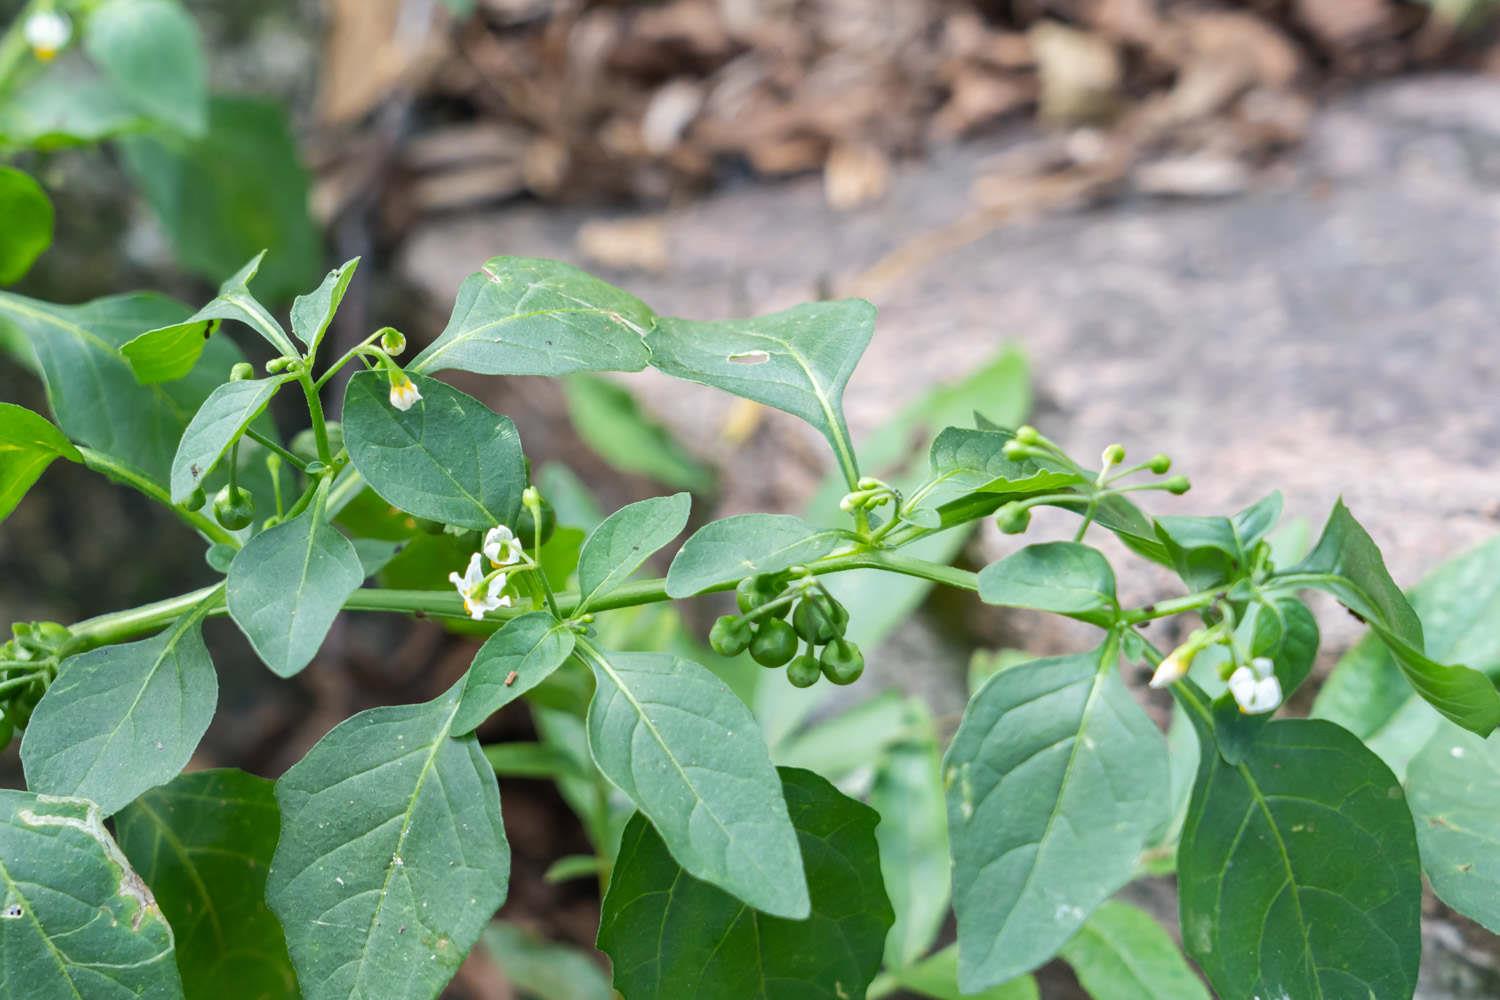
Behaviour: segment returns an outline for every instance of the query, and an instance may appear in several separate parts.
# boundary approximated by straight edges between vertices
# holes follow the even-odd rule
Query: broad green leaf
[[[751,320],[703,321],[663,318],[646,337],[651,365],[672,376],[706,384],[798,416],[820,431],[831,444],[848,481],[857,467],[842,409],[842,393],[874,331],[875,307],[861,299],[808,303]]]
[[[601,772],[630,798],[663,837],[673,857],[689,874],[719,887],[765,913],[799,920],[809,915],[808,891],[793,829],[774,770],[752,714],[721,680],[696,663],[665,653],[599,653],[586,644],[580,648],[597,681],[587,720],[590,751]]]
[[[411,375],[423,398],[404,413],[390,404],[388,376],[378,370],[356,374],[347,386],[343,415],[344,434],[351,461],[377,494],[400,509],[431,520],[475,530],[515,522],[527,476],[519,436],[510,418],[495,413],[477,399],[434,379]]]
[[[16,506],[29,488],[55,459],[62,458],[81,463],[84,458],[51,421],[25,408],[11,403],[0,403],[0,520],[4,519]]]
[[[235,556],[227,572],[226,593],[228,611],[265,664],[278,675],[286,678],[299,672],[313,659],[348,596],[358,589],[367,574],[354,545],[323,517],[323,504],[315,501],[308,511],[253,536]]]
[[[889,747],[878,761],[869,800],[882,819],[876,830],[883,880],[896,916],[885,944],[885,965],[898,969],[912,964],[930,949],[946,918],[950,899],[951,867],[948,851],[948,827],[942,780],[941,753],[929,712],[919,699],[907,700],[909,738]]]
[[[177,963],[187,996],[213,996],[231,985],[233,995],[270,1000],[294,1000],[299,997],[282,930],[264,899],[266,876],[278,835],[279,821],[272,782],[231,768],[184,773],[168,784],[146,792],[117,815],[114,822],[120,846],[155,897],[175,935]]]
[[[1279,492],[1274,492],[1232,517],[1212,516],[1162,516],[1155,519],[1156,533],[1168,550],[1175,569],[1191,589],[1204,590],[1248,574],[1253,547],[1274,525],[1280,514],[1283,501]]]
[[[543,681],[571,655],[577,638],[574,632],[547,612],[537,611],[509,620],[482,645],[467,673],[459,706],[451,727],[454,736],[469,733],[491,715]]]
[[[1392,653],[1372,634],[1357,644],[1342,659],[1319,691],[1312,714],[1330,719],[1355,733],[1399,775],[1404,776],[1408,760],[1446,724],[1435,710],[1413,692]],[[1409,592],[1410,603],[1421,619],[1427,653],[1441,661],[1469,663],[1491,675],[1500,669],[1500,631],[1493,626],[1500,613],[1500,538],[1484,543],[1441,564]]]
[[[713,489],[715,479],[713,471],[684,448],[664,425],[642,410],[633,395],[624,387],[601,377],[579,374],[567,379],[563,385],[573,426],[584,443],[613,467],[624,472],[642,475],[669,486],[696,492],[704,492]]]
[[[930,462],[933,474],[941,481],[940,488],[934,491],[932,502],[934,507],[964,492],[997,493],[1039,493],[1063,489],[1084,483],[1083,477],[1061,463],[1035,458],[1012,460],[1004,457],[1004,445],[1015,437],[1010,431],[971,429],[953,426],[945,428],[934,441],[930,450]]]
[[[266,255],[263,250],[220,285],[218,296],[188,318],[145,331],[123,345],[121,350],[140,383],[171,381],[184,377],[198,361],[208,341],[222,320],[234,320],[252,328],[281,355],[292,355],[297,353],[279,324],[249,290],[248,283],[256,276]]]
[[[200,486],[228,449],[264,411],[277,392],[294,377],[284,374],[260,379],[249,379],[223,383],[211,393],[186,427],[173,460],[170,479],[170,492],[174,502],[182,503]]]
[[[944,759],[960,959],[959,983],[970,992],[1000,983],[1046,962],[1081,925],[1093,909],[1131,879],[1142,848],[1167,819],[1168,762],[1164,738],[1126,690],[1117,670],[1115,644],[1111,641],[1089,653],[1036,661],[996,673],[972,699]]]
[[[35,261],[52,244],[54,213],[52,203],[39,183],[26,172],[7,166],[0,166],[0,218],[6,221],[0,232],[0,284],[11,284],[23,277]]]
[[[24,83],[11,93],[0,108],[0,145],[46,151],[82,145],[92,145],[114,136],[148,127],[148,122],[128,104],[114,86],[97,75],[80,72],[65,73],[58,68]]]
[[[481,945],[490,955],[508,983],[536,1000],[613,1000],[614,995],[607,978],[599,966],[578,948],[545,940],[512,923],[497,921],[487,926],[481,936]]]
[[[217,674],[201,637],[202,605],[153,638],[103,647],[68,657],[34,711],[22,741],[21,756],[28,788],[40,793],[85,797],[99,804],[105,815],[114,814],[145,790],[173,779],[186,765],[213,716],[218,696]]]
[[[290,316],[293,331],[300,341],[308,347],[310,353],[315,354],[340,305],[360,261],[358,256],[329,272],[316,290],[294,298]]]
[[[792,920],[756,912],[735,897],[684,872],[652,826],[639,814],[627,825],[602,912],[597,945],[612,958],[615,988],[631,1000],[695,998],[701,1000],[863,997],[880,964],[881,948],[893,916],[881,880],[875,830],[878,817],[872,809],[846,797],[824,779],[808,771],[784,768],[778,772],[808,880],[812,907],[806,919]]]
[[[1436,895],[1449,906],[1494,931],[1500,931],[1500,805],[1500,745],[1444,723],[1438,733],[1411,759],[1406,781],[1408,801],[1413,812],[1423,868]]]
[[[120,143],[126,166],[172,239],[180,263],[210,281],[220,281],[265,247],[276,248],[258,277],[258,288],[265,301],[285,301],[323,273],[321,236],[308,214],[308,176],[301,164],[285,110],[273,102],[220,96],[209,99],[208,132],[197,139],[155,132],[124,137]]]
[[[304,997],[308,1000],[374,996],[387,1000],[431,1000],[446,985],[506,895],[510,865],[495,777],[473,737],[453,738],[449,729],[460,698],[457,687],[425,704],[377,708],[361,712],[335,727],[275,784],[281,814],[281,832],[267,881],[266,899],[282,924]]]
[[[1186,962],[1169,934],[1149,915],[1134,907],[1109,900],[1098,908],[1073,938],[1063,946],[1060,955],[1072,967],[1088,994],[1096,1000],[1210,1000],[1208,992]]]
[[[174,960],[173,932],[147,887],[110,836],[97,804],[80,798],[55,797],[5,789],[0,792],[0,929],[0,994],[38,1000],[183,1000],[183,985]]]
[[[833,550],[842,538],[842,533],[834,530],[819,530],[796,516],[753,513],[728,517],[703,526],[687,540],[674,558],[668,572],[666,587],[669,596],[680,599],[704,592],[719,584],[731,583],[749,575],[778,572],[794,565],[814,560]]]
[[[886,973],[894,983],[920,996],[941,1000],[1039,1000],[1040,994],[1035,980],[1030,975],[1023,975],[992,987],[976,992],[961,992],[958,983],[959,953],[956,945],[951,945],[912,965]]]
[[[895,691],[885,691],[829,718],[823,719],[779,743],[772,751],[775,764],[812,770],[839,783],[862,770],[867,770],[896,743],[922,736],[924,721],[919,703]]]
[[[1229,766],[1215,747],[1214,735],[1196,711],[1188,711],[1204,750],[1178,852],[1178,878],[1184,945],[1221,997],[1411,997],[1420,957],[1421,880],[1411,815],[1390,770],[1349,732],[1323,720],[1279,719],[1264,726],[1242,764]]]
[[[979,593],[982,600],[991,604],[1051,611],[1104,627],[1111,623],[1118,608],[1113,571],[1107,559],[1096,549],[1076,542],[1049,542],[1030,545],[995,563],[986,566],[979,574]]]
[[[625,506],[609,516],[587,537],[581,549],[578,567],[580,586],[579,613],[620,585],[654,553],[678,535],[686,526],[691,504],[691,496],[684,492],[668,497],[650,498]]]
[[[182,321],[188,310],[172,300],[149,292],[109,297],[76,306],[59,306],[0,291],[0,323],[11,323],[28,344],[45,383],[50,407],[57,422],[69,439],[98,450],[165,486],[182,432],[211,390],[225,380],[232,365],[242,357],[227,339],[213,342],[188,377],[169,385],[140,386],[118,348],[142,330]]]
[[[198,136],[207,128],[207,88],[205,62],[196,26],[189,14],[173,0],[109,0],[88,15],[83,40],[85,50],[128,102],[146,116],[189,135]]]
[[[1422,623],[1386,569],[1377,546],[1340,500],[1334,507],[1317,546],[1304,561],[1273,582],[1324,589],[1367,622],[1376,636],[1388,647],[1413,689],[1447,719],[1483,737],[1500,725],[1500,696],[1493,682],[1481,672],[1464,665],[1439,663],[1425,655]]]
[[[638,299],[571,265],[544,258],[494,257],[461,284],[449,323],[435,341],[414,359],[410,370],[429,374],[454,368],[490,375],[559,375],[588,371],[639,371],[647,365],[648,353],[642,337],[656,321],[653,312]]]

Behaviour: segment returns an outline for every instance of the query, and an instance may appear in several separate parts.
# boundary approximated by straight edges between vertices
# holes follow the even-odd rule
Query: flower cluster
[[[480,551],[472,554],[463,574],[452,572],[449,577],[463,599],[465,611],[473,620],[482,620],[487,613],[498,608],[511,606],[511,597],[504,593],[508,578],[506,568],[520,563],[525,557],[523,548],[510,528],[496,525],[486,533]],[[483,566],[486,559],[492,567],[487,573]]]

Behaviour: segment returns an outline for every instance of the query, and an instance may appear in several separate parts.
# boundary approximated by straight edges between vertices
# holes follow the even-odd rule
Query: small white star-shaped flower
[[[1282,691],[1279,681],[1275,675],[1272,661],[1264,657],[1257,657],[1247,666],[1241,666],[1230,675],[1227,684],[1230,692],[1239,706],[1241,712],[1247,714],[1263,714],[1274,711],[1282,702]]]
[[[55,11],[40,11],[28,18],[24,28],[24,38],[38,59],[45,61],[51,60],[70,41],[72,33],[71,22],[67,16]]]
[[[473,620],[482,620],[488,611],[511,606],[511,597],[501,594],[506,584],[507,575],[500,572],[487,579],[479,553],[473,553],[462,577],[456,572],[449,573],[449,579],[454,585],[463,599],[465,610]]]
[[[483,539],[482,552],[494,567],[508,566],[520,562],[524,556],[524,550],[520,541],[508,527],[502,525],[490,528]]]
[[[414,382],[404,374],[399,373],[392,375],[389,396],[391,405],[400,411],[407,411],[422,397]]]

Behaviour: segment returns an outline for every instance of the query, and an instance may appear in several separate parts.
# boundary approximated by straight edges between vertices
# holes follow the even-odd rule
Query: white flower
[[[1177,682],[1187,675],[1192,657],[1183,655],[1183,648],[1173,650],[1158,666],[1150,680],[1149,686],[1153,688],[1161,688]]]
[[[1228,688],[1243,714],[1262,714],[1274,711],[1282,702],[1282,692],[1280,684],[1274,673],[1272,661],[1264,657],[1256,657],[1250,665],[1237,668],[1228,680]]]
[[[512,531],[507,526],[495,526],[488,531],[483,539],[482,551],[494,567],[508,566],[521,561],[524,556],[523,546]]]
[[[389,397],[391,405],[400,411],[407,411],[422,397],[413,381],[403,373],[392,374]]]
[[[44,61],[50,60],[63,48],[68,44],[72,33],[71,22],[67,16],[55,11],[41,11],[32,15],[27,21],[24,28],[24,38],[38,58]]]
[[[449,578],[463,598],[465,610],[474,620],[482,620],[488,611],[511,605],[511,597],[501,594],[506,584],[506,573],[495,574],[487,583],[480,554],[474,552],[462,577],[457,572],[449,573]]]

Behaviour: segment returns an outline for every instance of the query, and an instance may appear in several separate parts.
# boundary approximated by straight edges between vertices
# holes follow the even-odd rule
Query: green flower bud
[[[1126,454],[1125,448],[1120,444],[1116,443],[1110,445],[1105,448],[1101,456],[1101,461],[1106,467],[1110,466],[1117,465],[1124,461]]]
[[[792,627],[783,621],[773,618],[760,623],[749,646],[750,654],[758,663],[769,668],[779,667],[785,664],[795,655],[798,645],[798,638]]]
[[[1014,439],[1021,444],[1030,446],[1039,444],[1041,441],[1041,435],[1035,427],[1030,425],[1023,425],[1015,430]]]
[[[816,683],[822,673],[819,662],[811,653],[805,653],[792,660],[787,669],[787,678],[796,688],[807,688]]]
[[[1169,471],[1171,467],[1171,460],[1169,456],[1163,453],[1158,453],[1151,458],[1148,463],[1148,468],[1151,473],[1158,475],[1163,475]]]
[[[313,459],[307,463],[304,471],[309,477],[321,475],[330,467],[318,459]]]
[[[269,374],[276,374],[285,371],[291,364],[293,359],[284,356],[270,359],[265,365],[265,371]]]
[[[534,541],[537,521],[535,519],[530,506],[523,506],[517,518],[515,534],[523,546],[530,547]],[[541,529],[541,541],[543,545],[552,537],[556,524],[556,514],[554,508],[543,498],[538,497]]]
[[[247,362],[238,362],[232,366],[229,376],[229,381],[233,382],[252,379],[255,373],[252,365]]]
[[[393,356],[400,355],[406,349],[406,339],[400,331],[390,327],[386,327],[381,331],[380,342],[381,349]]]
[[[1178,475],[1166,480],[1162,484],[1166,490],[1174,495],[1182,495],[1189,491],[1191,487],[1188,478],[1182,475]]]
[[[230,530],[240,530],[250,525],[254,517],[254,506],[253,497],[249,491],[239,486],[233,487],[226,485],[216,495],[213,502],[214,517],[220,525]]]
[[[1019,501],[1012,501],[1001,506],[996,514],[996,524],[1000,531],[1007,534],[1022,534],[1028,529],[1031,519],[1031,509]]]
[[[864,657],[856,644],[846,639],[835,639],[824,648],[820,661],[822,673],[833,683],[841,685],[851,684],[860,677],[864,669]]]
[[[754,631],[750,623],[736,615],[724,615],[717,619],[709,634],[710,647],[721,656],[730,657],[737,656],[748,648],[753,637]]]

